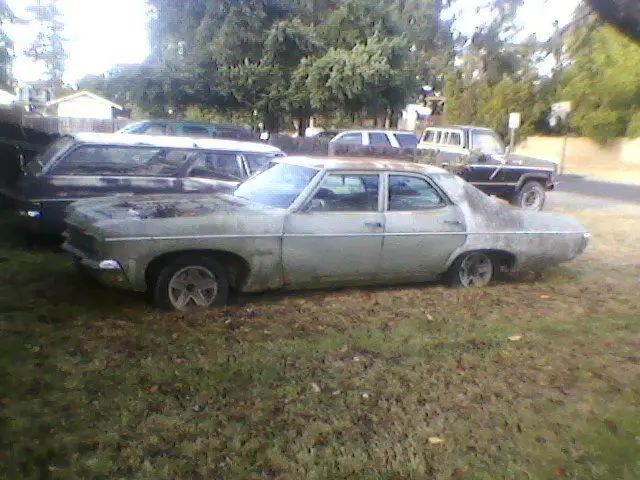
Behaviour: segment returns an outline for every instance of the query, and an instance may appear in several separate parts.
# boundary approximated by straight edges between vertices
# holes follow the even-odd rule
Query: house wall
[[[112,119],[112,108],[110,105],[87,96],[80,96],[58,104],[58,109],[57,113],[58,117],[69,118],[102,119]]]

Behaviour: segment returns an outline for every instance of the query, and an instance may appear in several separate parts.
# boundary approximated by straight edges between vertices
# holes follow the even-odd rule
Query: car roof
[[[384,158],[362,157],[354,158],[326,157],[290,156],[276,160],[280,163],[284,163],[309,167],[324,170],[354,170],[389,171],[389,170],[413,173],[429,174],[448,173],[447,171],[441,168],[430,165]]]
[[[242,126],[218,122],[208,121],[187,120],[167,119],[145,119],[130,123],[126,126],[154,123],[158,123],[180,125],[206,126],[211,127],[217,127],[234,128],[242,130],[248,130],[247,128]]]
[[[355,129],[351,130],[348,130],[339,132],[340,134],[357,133],[367,132],[370,133],[393,133],[408,134],[415,135],[415,133],[410,131],[396,130],[374,129]]]
[[[470,129],[477,130],[488,131],[493,132],[493,130],[487,127],[483,127],[468,125],[462,125],[455,124],[451,125],[435,125],[426,127],[425,130],[430,129],[451,129],[472,130]]]
[[[78,142],[89,144],[105,144],[123,146],[154,146],[166,148],[204,149],[211,150],[244,151],[259,153],[282,153],[280,149],[267,144],[255,142],[248,142],[224,139],[196,138],[186,137],[143,135],[120,133],[79,133],[74,135]]]

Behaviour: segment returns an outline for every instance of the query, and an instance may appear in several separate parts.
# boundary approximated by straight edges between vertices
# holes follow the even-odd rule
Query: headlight
[[[39,218],[42,216],[42,212],[40,210],[32,209],[22,209],[18,211],[19,215],[22,216],[32,218]]]

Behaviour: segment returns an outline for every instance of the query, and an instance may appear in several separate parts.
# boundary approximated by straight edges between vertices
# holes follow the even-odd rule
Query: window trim
[[[422,212],[428,212],[454,205],[450,198],[446,194],[429,176],[418,174],[420,173],[409,172],[389,171],[384,173],[385,181],[385,194],[383,200],[384,213],[411,214]],[[390,176],[405,176],[417,178],[426,181],[440,196],[444,202],[442,205],[415,210],[389,210],[389,196]]]
[[[315,196],[322,186],[326,178],[330,175],[378,175],[378,203],[377,210],[340,211],[334,212],[322,212],[322,213],[345,214],[380,213],[384,212],[384,194],[385,189],[384,178],[384,173],[379,171],[353,170],[325,170],[315,179],[317,183],[312,187],[304,199],[300,202],[296,201],[291,205],[296,207],[291,211],[294,213],[308,214],[312,215],[314,213],[305,211]]]

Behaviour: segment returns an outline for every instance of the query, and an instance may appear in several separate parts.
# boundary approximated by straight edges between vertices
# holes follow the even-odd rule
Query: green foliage
[[[640,112],[636,112],[632,116],[627,129],[626,136],[633,138],[640,138]]]
[[[612,138],[626,135],[630,128],[632,119],[640,106],[640,46],[609,26],[603,26],[590,33],[582,43],[581,48],[574,53],[572,65],[563,78],[562,98],[573,101],[572,127],[580,134],[587,135],[603,143]],[[631,132],[637,131],[635,125]]]

